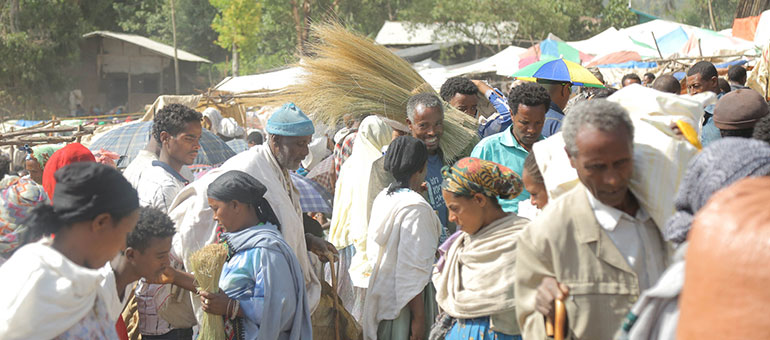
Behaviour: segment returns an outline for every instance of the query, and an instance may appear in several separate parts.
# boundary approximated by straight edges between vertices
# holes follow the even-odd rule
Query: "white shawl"
[[[193,253],[206,245],[214,242],[216,238],[216,224],[213,218],[213,212],[209,206],[206,192],[209,184],[225,172],[232,170],[241,170],[253,176],[267,187],[265,197],[278,217],[284,239],[294,251],[298,259],[304,277],[311,314],[315,309],[320,299],[320,282],[311,265],[310,256],[315,256],[307,251],[301,210],[299,202],[299,193],[290,180],[288,172],[280,168],[267,143],[237,154],[228,160],[219,168],[213,170],[184,188],[177,196],[169,209],[169,216],[175,221],[177,231],[173,240],[173,255],[183,260],[186,268],[189,268],[188,257]],[[200,312],[200,302],[194,298],[193,303],[197,311]]]
[[[505,334],[516,335],[520,333],[516,322],[514,292],[514,273],[517,237],[529,220],[511,214],[486,226],[473,235],[462,233],[453,243],[446,255],[446,261],[441,272],[435,269],[432,278],[436,291],[436,299],[441,309],[454,318],[467,319],[482,317],[490,317],[491,329]]]
[[[19,249],[0,269],[0,330],[0,339],[8,340],[19,339],[51,339],[67,331],[93,311],[98,298],[105,303],[113,323],[117,321],[120,311],[118,297],[112,270],[86,268],[74,263],[50,246],[50,239],[44,239],[38,242],[27,245]]]
[[[369,340],[376,339],[379,322],[383,320],[393,320],[406,305],[425,288],[429,281],[441,228],[440,221],[428,202],[419,194],[410,190],[400,190],[388,196],[386,188],[376,197],[372,210],[372,216],[369,226],[367,251],[374,262],[365,299],[362,320],[364,339]]]

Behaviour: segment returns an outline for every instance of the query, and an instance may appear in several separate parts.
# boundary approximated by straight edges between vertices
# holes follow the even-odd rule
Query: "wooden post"
[[[179,94],[180,87],[179,74],[178,60],[177,49],[176,28],[175,19],[175,9],[174,0],[170,0],[171,7],[172,30],[174,53],[175,87],[175,94]]]
[[[658,45],[657,40],[654,34],[654,32],[651,32],[653,39],[656,48],[658,53],[659,53],[660,58],[663,59],[663,57]]]
[[[699,37],[698,42],[699,53],[700,57],[704,57],[703,56],[701,45],[701,40]]]
[[[163,86],[163,68],[164,70],[163,63],[163,57],[162,57],[158,60],[160,60],[160,69],[159,84],[159,88],[158,93],[159,95],[164,93]]]
[[[132,112],[130,111],[131,105],[131,97],[132,89],[131,68],[131,59],[129,55],[128,58],[128,75],[127,79],[128,84],[127,89],[128,94],[127,98],[126,111],[128,112]]]

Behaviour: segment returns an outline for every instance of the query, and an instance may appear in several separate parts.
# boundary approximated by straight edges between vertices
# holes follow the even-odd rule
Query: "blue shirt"
[[[562,120],[564,117],[564,112],[552,101],[548,110],[545,115],[545,120],[541,134],[543,138],[547,138],[556,133],[560,131]]]
[[[704,111],[705,111],[703,124],[700,139],[701,144],[705,148],[711,143],[722,138],[719,129],[715,126],[713,118],[715,104],[712,104],[705,107]],[[725,94],[721,93],[717,95],[717,99],[721,98]]]
[[[428,200],[432,207],[437,213],[442,225],[441,240],[446,239],[446,233],[448,217],[448,211],[442,193],[441,184],[443,180],[441,172],[443,165],[442,156],[438,153],[434,155],[430,155],[428,159],[426,181],[428,189]]]
[[[507,130],[483,139],[473,149],[471,156],[501,164],[509,168],[521,176],[523,172],[524,162],[529,152],[514,138],[511,128]],[[499,199],[499,203],[505,212],[518,212],[518,202],[529,199],[531,195],[524,189],[521,194],[515,198],[511,199]],[[540,140],[544,139],[541,135]]]
[[[498,113],[497,117],[491,119],[484,124],[479,126],[478,131],[480,138],[484,138],[506,130],[512,123],[510,109],[507,103],[507,98],[497,89],[493,89],[492,91],[488,91],[487,97]]]

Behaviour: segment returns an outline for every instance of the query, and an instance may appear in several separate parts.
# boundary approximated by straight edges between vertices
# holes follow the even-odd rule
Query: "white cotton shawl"
[[[366,294],[361,322],[365,340],[375,340],[380,320],[394,320],[407,303],[425,289],[429,282],[441,227],[440,221],[428,202],[419,194],[413,191],[403,189],[388,195],[386,188],[375,199],[369,228],[367,249],[373,262],[371,274]]]
[[[354,140],[352,153],[342,166],[336,184],[332,218],[330,226],[329,237],[330,242],[340,249],[355,243],[357,252],[365,252],[366,228],[369,218],[373,201],[369,197],[369,185],[371,168],[373,163],[382,156],[381,149],[390,143],[392,138],[392,130],[386,123],[376,116],[369,116],[364,119],[359,127],[358,132]]]
[[[435,269],[432,278],[436,291],[436,299],[441,309],[454,318],[467,319],[490,317],[491,330],[511,335],[520,334],[516,321],[514,291],[514,271],[516,255],[516,243],[518,235],[528,223],[527,219],[511,214],[486,226],[473,235],[462,233],[453,243],[446,255],[445,263],[441,272]]]
[[[111,270],[86,268],[74,263],[50,246],[50,239],[44,239],[36,243],[29,244],[19,249],[0,269],[0,339],[8,340],[23,339],[50,339],[60,335],[82,320],[94,309],[97,298],[105,302],[112,321],[116,323],[120,310],[115,311],[119,303],[113,275]]]
[[[219,168],[213,170],[180,191],[169,209],[169,215],[175,223],[177,231],[173,240],[173,255],[183,260],[186,268],[189,268],[188,256],[208,244],[214,243],[216,239],[216,224],[213,219],[213,212],[208,203],[207,191],[208,185],[225,172],[232,170],[244,171],[259,180],[267,189],[265,196],[279,219],[282,236],[295,253],[300,264],[305,283],[311,313],[315,310],[320,298],[320,282],[311,265],[310,256],[315,256],[307,251],[301,210],[299,202],[299,193],[290,180],[288,172],[282,171],[269,148],[268,142],[237,154],[228,160]],[[201,315],[200,300],[193,298],[193,305],[196,309],[196,315]]]

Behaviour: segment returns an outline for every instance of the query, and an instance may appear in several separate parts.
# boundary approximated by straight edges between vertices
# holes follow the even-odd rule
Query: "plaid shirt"
[[[335,173],[335,177],[338,177],[342,165],[347,159],[351,155],[354,141],[358,131],[351,132],[342,139],[342,141],[335,145],[335,148],[333,153],[334,159]]]

